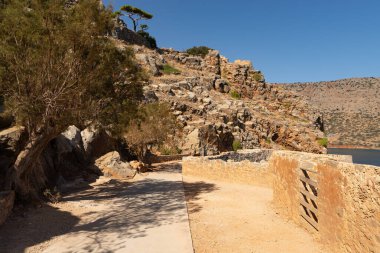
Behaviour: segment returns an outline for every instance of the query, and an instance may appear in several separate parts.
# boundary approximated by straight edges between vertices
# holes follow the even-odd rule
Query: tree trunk
[[[134,29],[135,32],[137,32],[137,22],[135,21],[133,21]]]
[[[42,134],[35,137],[31,136],[25,148],[20,152],[13,166],[14,184],[15,189],[17,194],[20,199],[25,201],[38,199],[38,193],[36,187],[35,182],[44,181],[45,177],[43,171],[39,171],[36,169],[39,164],[42,153],[45,149],[49,143],[56,135],[49,134]]]

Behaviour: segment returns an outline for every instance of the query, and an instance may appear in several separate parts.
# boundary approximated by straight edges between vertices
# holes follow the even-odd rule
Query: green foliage
[[[181,71],[173,67],[168,64],[166,64],[163,66],[163,70],[162,70],[164,74],[176,74],[174,75],[179,74],[181,73]]]
[[[145,31],[149,29],[149,26],[145,24],[141,24],[140,27],[140,31]]]
[[[197,47],[193,47],[186,50],[186,54],[187,53],[191,55],[194,55],[203,57],[203,58],[208,54],[211,49],[205,46],[201,46]]]
[[[243,148],[242,147],[242,146],[240,141],[238,140],[234,140],[232,144],[232,147],[235,152]]]
[[[143,30],[139,30],[137,33],[139,34],[147,40],[149,44],[150,48],[157,48],[157,44],[156,39],[149,34],[149,33]]]
[[[328,144],[328,138],[321,138],[323,139],[318,139],[319,146],[320,145],[324,147],[327,148]]]
[[[259,71],[255,72],[253,75],[253,79],[258,82],[263,82],[265,80],[263,74]]]
[[[27,136],[29,136],[28,147],[14,165],[16,173],[16,187],[23,195],[29,192],[32,186],[36,189],[44,177],[37,164],[42,151],[50,141],[72,124],[83,127],[90,123],[104,126],[118,133],[136,113],[142,96],[142,86],[148,80],[134,58],[133,51],[129,49],[122,50],[115,46],[114,42],[105,36],[112,31],[114,22],[112,9],[99,8],[99,0],[80,1],[69,8],[65,7],[66,0],[45,1],[37,0],[13,0],[0,10],[0,94],[4,97],[6,110],[14,116],[18,123],[26,127]]]
[[[231,97],[235,99],[240,99],[241,97],[240,93],[236,92],[238,91],[232,90],[230,92]]]
[[[174,132],[176,128],[175,122],[175,117],[172,115],[169,104],[163,103],[153,103],[141,106],[141,107],[135,121],[126,129],[124,136],[128,144],[138,157],[140,161],[144,160],[144,157],[149,145],[161,145],[167,138],[170,134]]]
[[[119,11],[115,11],[113,14],[113,17],[120,18],[118,17],[122,16],[122,14],[120,10]]]
[[[141,20],[148,20],[153,18],[153,15],[145,11],[138,8],[134,7],[130,5],[125,5],[120,8],[120,11],[125,12],[129,18],[130,18],[133,23],[135,33],[137,30],[138,22]]]
[[[129,14],[137,15],[141,17],[143,19],[152,19],[153,17],[153,15],[143,10],[130,5],[125,5],[121,7],[120,10],[128,13]]]
[[[0,78],[1,85],[0,90],[5,99],[6,108],[13,113],[19,123],[26,126],[31,133],[38,129],[53,128],[59,132],[70,124],[80,123],[86,120],[101,122],[107,125],[114,124],[129,112],[133,111],[142,95],[142,86],[145,76],[134,59],[133,52],[129,50],[120,51],[105,35],[111,29],[113,24],[111,11],[107,9],[99,9],[99,4],[97,0],[82,1],[68,9],[64,7],[65,1],[38,1],[16,0],[11,2],[1,13],[3,20],[0,25],[0,67],[5,70]],[[26,5],[32,10],[26,10]]]

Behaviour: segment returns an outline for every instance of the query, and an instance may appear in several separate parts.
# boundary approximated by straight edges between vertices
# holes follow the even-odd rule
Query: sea
[[[328,148],[328,154],[347,155],[352,155],[353,159],[353,162],[357,164],[364,164],[371,165],[380,166],[380,150],[363,149],[359,149],[333,148]]]

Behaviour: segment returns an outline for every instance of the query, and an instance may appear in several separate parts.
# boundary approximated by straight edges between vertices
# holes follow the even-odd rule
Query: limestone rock
[[[106,154],[102,156],[95,161],[95,166],[102,172],[104,176],[117,178],[128,179],[132,178],[136,175],[136,170],[132,168],[132,166],[128,163],[122,161],[119,153],[115,151]]]
[[[158,101],[159,100],[157,96],[154,91],[148,91],[144,93],[144,100],[148,103],[153,103]]]
[[[227,90],[229,92],[230,87],[229,89],[228,85],[229,86],[227,81],[223,79],[219,79],[215,81],[215,89],[220,92],[225,93],[226,93]]]
[[[232,143],[234,139],[239,140],[244,148],[262,147],[267,148],[292,149],[293,150],[320,153],[326,152],[316,140],[324,135],[316,126],[316,115],[301,98],[272,85],[267,84],[262,74],[252,66],[252,62],[239,60],[231,62],[216,51],[212,50],[204,57],[194,56],[171,49],[150,50],[140,47],[137,52],[155,59],[163,57],[165,62],[181,70],[180,75],[165,75],[152,77],[151,83],[144,88],[144,92],[151,91],[155,92],[159,102],[165,102],[169,103],[182,131],[172,137],[184,154],[208,155],[232,149]],[[238,91],[241,96],[233,99],[230,94],[231,90]],[[145,64],[149,65],[147,60]]]
[[[21,139],[22,139],[24,132],[24,127],[16,126],[0,131],[0,149],[6,149],[10,151],[15,152],[19,149]]]
[[[111,135],[104,130],[97,129],[93,127],[89,127],[85,129],[81,132],[81,133],[83,144],[84,149],[87,157],[95,157],[93,158],[99,157],[102,155],[115,149],[115,141],[111,136]]]
[[[134,161],[129,162],[130,166],[139,173],[141,173],[146,172],[148,168],[147,167],[145,164],[139,161],[134,160]]]

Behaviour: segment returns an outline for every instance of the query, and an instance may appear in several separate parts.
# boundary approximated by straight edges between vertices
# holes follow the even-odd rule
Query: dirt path
[[[25,217],[17,217],[8,221],[0,229],[0,253],[34,252],[61,253],[102,252],[100,253],[120,252],[137,253],[144,252],[192,253],[193,250],[180,168],[177,164],[163,164],[158,171],[139,176],[132,182],[112,180],[92,185],[86,190],[65,196],[62,203],[42,207],[28,212]]]
[[[224,252],[229,253],[281,253],[326,253],[319,244],[315,242],[310,234],[292,223],[283,219],[271,208],[272,190],[267,188],[244,185],[223,183],[214,181],[205,181],[199,178],[185,176],[184,179],[185,191],[188,204],[190,223],[195,253],[211,253],[216,252],[220,253]],[[205,191],[204,187],[199,189],[198,185],[208,185],[208,189],[213,189]]]
[[[61,203],[53,205],[46,205],[41,208],[29,210],[25,215],[16,215],[0,227],[0,253],[40,253],[117,252],[191,253],[194,247],[196,253],[231,252],[277,253],[281,252],[288,253],[325,253],[307,232],[278,216],[270,206],[272,195],[271,189],[243,185],[206,181],[199,178],[185,177],[183,185],[180,165],[175,163],[161,164],[155,172],[140,176],[132,182],[113,180],[104,180],[91,185],[87,189],[66,195]],[[187,204],[186,208],[183,186],[185,186]]]

